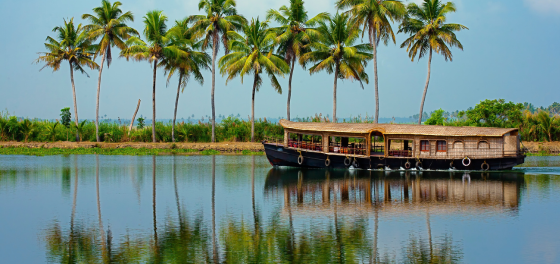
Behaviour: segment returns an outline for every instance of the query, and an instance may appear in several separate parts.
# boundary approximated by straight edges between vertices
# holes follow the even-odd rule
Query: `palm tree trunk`
[[[419,117],[418,124],[421,125],[422,123],[422,117],[424,104],[427,92],[430,79],[431,69],[432,51],[431,47],[430,50],[430,52],[428,64],[428,73],[424,91],[421,103]]]
[[[70,228],[70,240],[68,244],[69,246],[69,253],[70,257],[69,259],[69,263],[73,263],[74,257],[75,254],[73,250],[74,248],[74,223],[76,208],[77,201],[78,181],[78,173],[77,160],[77,156],[75,156],[74,159],[75,178],[74,183],[74,192],[73,197],[72,210]]]
[[[158,240],[157,229],[156,198],[156,160],[155,156],[156,155],[152,156],[152,185],[153,191],[152,189],[153,197],[153,220],[154,240],[154,250],[156,261],[159,260],[159,255]]]
[[[158,59],[154,60],[153,79],[153,91],[152,96],[153,110],[152,129],[152,137],[154,144],[156,141],[156,128],[155,130],[156,121],[156,81],[157,65]]]
[[[335,76],[334,81],[333,100],[333,122],[336,123],[337,121],[336,115],[337,99],[337,80],[339,71],[339,67],[338,62],[335,67],[335,71],[334,76]]]
[[[214,263],[219,263],[218,247],[216,238],[216,234],[215,213],[215,155],[213,155],[212,158],[212,210],[212,239],[213,255],[213,259]]]
[[[96,189],[97,207],[98,213],[99,231],[101,235],[102,255],[103,260],[106,260],[107,253],[106,246],[106,242],[104,228],[102,220],[101,211],[100,199],[99,184],[100,180],[99,179],[99,157],[100,156],[96,155]]]
[[[430,219],[429,210],[427,210],[426,213],[427,228],[428,234],[429,243],[430,251],[430,262],[428,263],[434,263],[432,262],[433,256],[433,252],[432,235],[431,230]]]
[[[72,62],[70,62],[70,68],[71,82],[72,86],[73,98],[75,117],[75,125],[78,126],[78,115],[77,104],[75,86],[73,73]],[[76,142],[78,142],[80,141],[78,128],[77,130],[76,128]]]
[[[99,129],[99,107],[100,89],[101,81],[103,66],[105,59],[106,51],[104,51],[102,55],[102,57],[99,70],[98,85],[97,89],[96,106],[96,120],[95,124],[96,126],[96,138],[97,142],[100,142]]]
[[[256,207],[255,196],[255,186],[254,182],[255,178],[255,157],[253,154],[252,159],[251,175],[252,183],[252,204],[254,223],[254,240],[253,238],[255,251],[254,253],[256,256],[255,261],[256,263],[260,263],[260,229],[258,212]]]
[[[376,106],[374,123],[378,124],[379,112],[379,105],[378,84],[378,79],[377,58],[377,48],[376,35],[375,30],[372,37],[370,33],[370,39],[371,45],[373,49],[373,54],[374,74],[375,95]]]
[[[129,128],[128,135],[130,136],[132,129],[135,119],[137,112],[138,112],[141,101],[140,99],[139,99],[136,110],[135,111],[132,117],[132,118]]]
[[[183,76],[181,73],[179,77],[179,82],[177,92],[174,115],[172,125],[172,142],[175,142],[175,127],[176,119],[178,104],[178,99],[179,101],[181,83]]]
[[[213,34],[213,45],[212,50],[213,48],[212,63],[212,82],[211,95],[212,125],[212,129],[211,142],[214,143],[215,141],[215,103],[214,99],[215,87],[215,66],[219,41],[218,38],[217,32],[216,30]]]
[[[176,158],[177,157],[173,156],[173,164],[172,168],[173,172],[173,177],[174,187],[176,202],[180,231],[183,232],[183,223],[181,210],[179,197],[177,185],[176,166]]]
[[[287,120],[290,121],[290,103],[291,99],[292,81],[293,73],[295,61],[295,58],[293,58],[292,61],[291,70],[290,68],[289,85],[288,95],[287,104]]]
[[[255,73],[254,84],[253,83],[252,100],[251,119],[251,142],[254,142],[254,107],[256,88],[258,75],[259,74]]]

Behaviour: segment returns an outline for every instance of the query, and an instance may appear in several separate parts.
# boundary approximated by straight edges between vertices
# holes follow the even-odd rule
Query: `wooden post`
[[[138,102],[137,107],[133,115],[129,128],[128,134],[130,137],[131,132],[135,119],[135,117],[139,109],[139,108],[141,101],[139,98]]]

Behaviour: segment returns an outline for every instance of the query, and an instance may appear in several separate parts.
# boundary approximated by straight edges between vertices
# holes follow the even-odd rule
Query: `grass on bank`
[[[219,155],[225,153],[211,149],[200,151],[193,149],[181,149],[177,148],[169,149],[164,149],[134,148],[129,147],[123,148],[78,148],[69,149],[57,148],[39,148],[17,147],[0,147],[0,155],[31,155],[35,156],[58,155],[89,155],[93,154],[106,155],[133,155],[137,156],[148,155],[185,155],[189,154],[194,155]],[[248,150],[244,150],[233,153],[239,155],[264,155],[264,152],[255,152]]]

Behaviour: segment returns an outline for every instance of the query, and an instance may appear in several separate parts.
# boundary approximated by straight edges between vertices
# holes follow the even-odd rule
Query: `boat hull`
[[[524,163],[525,156],[497,158],[493,159],[471,159],[471,163],[468,167],[463,165],[462,160],[442,159],[419,159],[420,163],[416,166],[418,161],[413,158],[408,159],[404,158],[395,158],[378,156],[364,157],[349,157],[338,155],[328,155],[321,152],[303,151],[299,151],[279,145],[267,143],[263,143],[266,155],[272,166],[283,166],[313,168],[341,168],[345,169],[351,166],[361,169],[380,169],[389,168],[394,170],[403,168],[414,169],[447,170],[451,169],[479,171],[486,167],[485,162],[488,166],[488,170],[510,170],[515,166]]]

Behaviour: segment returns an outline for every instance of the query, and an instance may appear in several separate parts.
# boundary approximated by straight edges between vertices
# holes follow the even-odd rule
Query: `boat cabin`
[[[332,156],[358,157],[367,158],[371,157],[405,159],[440,159],[445,160],[462,159],[466,157],[474,159],[491,159],[522,156],[518,128],[457,127],[448,126],[413,125],[397,124],[376,124],[293,122],[281,119],[280,123],[284,128],[284,139],[283,146],[299,151],[323,153]]]

